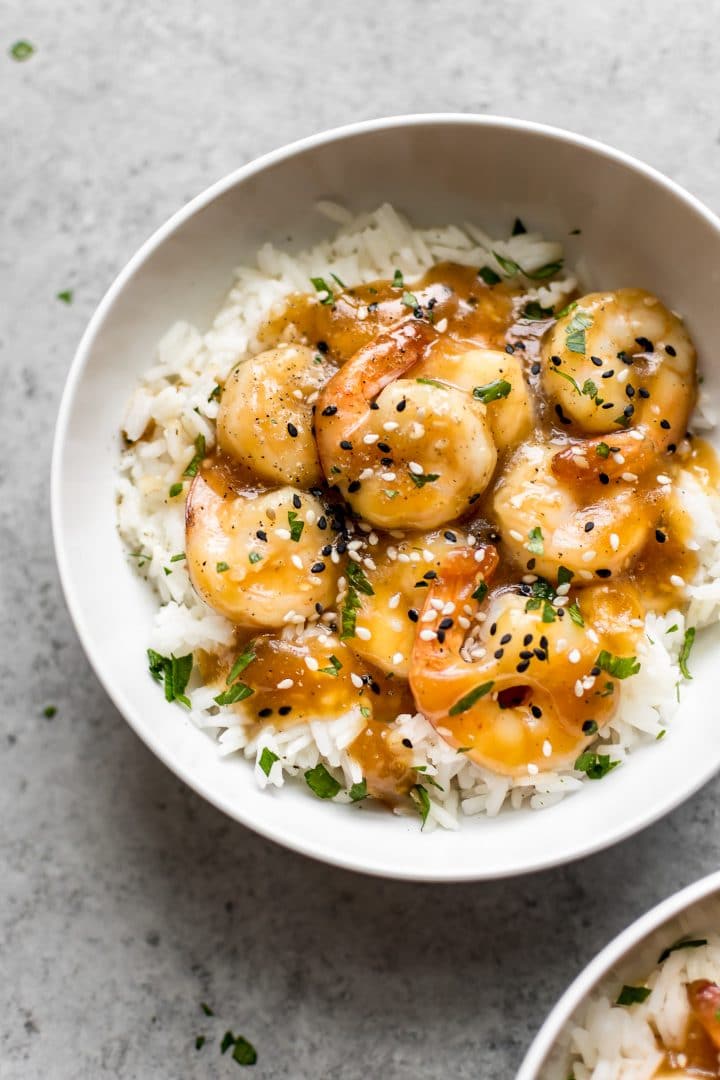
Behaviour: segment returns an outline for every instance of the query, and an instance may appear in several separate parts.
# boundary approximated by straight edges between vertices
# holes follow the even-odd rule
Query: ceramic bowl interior
[[[527,1054],[516,1080],[565,1080],[570,1074],[572,1029],[583,1022],[589,999],[604,994],[615,995],[622,984],[635,985],[651,971],[664,949],[684,937],[697,938],[720,926],[720,873],[714,873],[670,897],[639,919],[610,943],[581,974],[569,988],[548,1017]]]
[[[220,760],[213,740],[190,724],[179,707],[166,704],[145,669],[145,640],[156,601],[125,555],[115,527],[114,475],[119,449],[118,430],[135,381],[151,362],[156,341],[176,318],[206,329],[230,282],[232,270],[269,240],[293,250],[330,233],[332,226],[314,209],[318,199],[331,198],[359,211],[389,200],[421,225],[470,220],[504,236],[517,214],[531,227],[565,241],[568,260],[580,267],[587,287],[644,286],[683,313],[696,340],[711,393],[720,387],[720,368],[714,364],[716,299],[720,275],[720,227],[712,215],[674,184],[629,158],[574,135],[517,121],[453,115],[397,118],[361,124],[304,140],[240,169],[183,208],[140,249],[108,292],[83,338],[69,376],[56,431],[52,491],[56,551],[68,604],[87,654],[118,709],[153,751],[201,794],[236,819],[281,843],[327,861],[382,875],[429,880],[480,879],[514,874],[568,861],[625,837],[684,800],[720,766],[710,673],[718,632],[703,633],[693,655],[694,680],[684,688],[682,708],[666,740],[633,756],[629,764],[549,810],[502,813],[496,820],[470,820],[456,833],[421,834],[418,822],[370,808],[342,807],[319,802],[301,785],[286,785],[282,792],[260,793],[245,760]]]

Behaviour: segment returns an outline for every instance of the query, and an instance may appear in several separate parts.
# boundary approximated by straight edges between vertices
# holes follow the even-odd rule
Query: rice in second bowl
[[[132,559],[157,592],[161,603],[146,643],[155,655],[155,675],[173,678],[171,657],[220,655],[233,648],[235,625],[207,605],[192,587],[185,559],[185,496],[187,470],[198,472],[198,446],[209,452],[215,445],[220,390],[237,364],[268,349],[267,330],[295,293],[307,293],[310,279],[361,285],[400,276],[411,297],[415,282],[440,262],[490,270],[500,281],[513,276],[513,265],[530,274],[556,264],[558,270],[546,279],[523,278],[523,309],[542,312],[562,309],[577,292],[577,281],[562,269],[562,246],[526,232],[496,242],[473,225],[416,230],[388,205],[358,219],[333,204],[321,208],[341,227],[333,240],[294,257],[267,245],[259,251],[256,266],[241,268],[210,330],[204,334],[184,322],[173,326],[158,345],[156,358],[131,400],[123,426],[128,443],[121,460],[118,494],[119,527]],[[637,647],[637,673],[622,682],[622,705],[588,750],[595,756],[589,768],[566,767],[507,776],[477,764],[448,741],[419,711],[407,710],[388,722],[395,743],[411,747],[411,764],[415,772],[414,799],[429,826],[456,827],[462,816],[496,815],[504,806],[542,808],[579,789],[598,767],[604,775],[639,745],[663,737],[675,709],[692,631],[716,620],[720,606],[720,511],[717,494],[688,456],[688,468],[677,469],[672,482],[692,520],[697,565],[693,580],[677,585],[678,605],[647,616]],[[240,701],[217,706],[218,686],[204,681],[197,662],[185,694],[193,721],[217,736],[220,754],[242,753],[253,762],[258,784],[280,787],[287,778],[304,776],[323,765],[338,802],[360,796],[366,776],[350,749],[366,727],[365,706],[291,725],[258,724]],[[280,638],[301,643],[327,635],[328,617],[317,614],[308,621],[289,610]],[[364,539],[374,532],[363,520],[349,520],[350,535]],[[692,418],[695,431],[713,423],[704,407]],[[292,327],[283,326],[278,339],[293,340]],[[558,593],[549,602],[561,609],[563,597]],[[327,298],[320,287],[318,303]]]

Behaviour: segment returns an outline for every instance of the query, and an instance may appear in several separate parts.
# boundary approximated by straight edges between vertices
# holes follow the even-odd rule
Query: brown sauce
[[[696,1017],[691,1015],[682,1048],[667,1051],[661,1070],[665,1070],[670,1077],[673,1072],[681,1072],[695,1077],[716,1080],[720,1077],[720,1063],[718,1049]]]

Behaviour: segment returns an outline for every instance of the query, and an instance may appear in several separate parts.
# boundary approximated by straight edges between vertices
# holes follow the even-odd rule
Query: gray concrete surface
[[[720,80],[716,2],[526,0],[365,4],[300,0],[148,0],[135,4],[113,0],[8,0],[0,18],[1,269],[0,664],[2,727],[0,809],[0,1075],[4,1078],[191,1078],[236,1076],[237,1066],[219,1054],[218,1041],[228,1026],[248,1036],[259,1050],[256,1077],[510,1078],[549,1006],[583,964],[628,921],[676,888],[717,867],[720,848],[717,782],[645,834],[574,866],[514,882],[437,888],[374,881],[318,865],[262,841],[203,804],[156,761],[125,725],[92,675],[70,623],[56,580],[48,517],[48,467],[55,411],[76,342],[103,291],[140,242],[191,195],[252,156],[303,134],[355,119],[396,112],[449,109],[503,113],[562,125],[614,143],[659,167],[720,210]],[[13,61],[6,50],[21,37],[38,49],[25,64]],[[71,307],[54,298],[67,287],[75,291]],[[211,1003],[217,1017],[203,1016],[200,1001]]]

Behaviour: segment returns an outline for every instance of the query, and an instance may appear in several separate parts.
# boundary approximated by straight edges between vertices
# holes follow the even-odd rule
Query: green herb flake
[[[371,709],[366,706],[361,706],[360,711],[362,716],[367,719],[371,716]]]
[[[67,305],[71,305],[73,301],[73,297],[74,295],[73,290],[64,290],[56,294],[56,299],[61,302]]]
[[[222,387],[220,384],[216,384],[210,394],[208,398],[208,402],[215,400],[220,401],[221,396],[222,392]]]
[[[331,305],[334,301],[334,295],[332,290],[322,277],[311,277],[310,280],[316,291],[320,294],[326,294],[323,296],[319,296],[320,303],[323,305]]]
[[[533,300],[528,302],[524,307],[520,314],[522,319],[533,321],[540,321],[554,317],[552,308],[543,308],[538,301]]]
[[[27,61],[35,53],[35,47],[29,42],[25,40],[19,40],[12,45],[9,52],[13,59],[19,62]]]
[[[651,989],[646,987],[624,985],[615,1003],[617,1006],[627,1006],[642,1003],[651,995]]]
[[[338,677],[338,673],[342,668],[342,664],[335,655],[331,655],[329,658],[329,667],[319,668],[319,672],[327,674],[334,677]]]
[[[678,659],[678,663],[682,674],[685,679],[693,679],[687,666],[687,662],[696,636],[696,627],[689,627],[685,632],[683,642]]]
[[[260,553],[253,551],[249,553],[248,558],[250,564],[254,565],[261,561],[263,557]]]
[[[345,569],[346,576],[350,584],[356,591],[364,594],[370,596],[374,595],[374,590],[365,573],[359,564],[353,561],[349,561]]]
[[[195,1042],[195,1049],[198,1050],[202,1049],[206,1041],[206,1037],[202,1035],[196,1037]]]
[[[254,690],[243,682],[237,681],[232,684],[229,688],[212,699],[220,706],[232,705],[238,702],[245,700],[253,694]]]
[[[340,783],[331,775],[323,764],[319,763],[316,767],[305,772],[304,776],[307,784],[317,797],[323,799],[331,799],[335,797],[341,789]]]
[[[164,682],[165,696],[168,702],[177,701],[189,708],[191,703],[185,692],[193,667],[193,658],[192,653],[182,657],[165,657],[153,650],[148,648],[147,654],[150,673],[157,682]]]
[[[679,630],[678,624],[673,624],[672,626],[668,628],[665,632],[667,634],[673,633],[678,631],[678,628]]]
[[[414,294],[406,290],[403,293],[402,297],[402,301],[403,305],[413,309],[417,308],[419,306],[417,298]]]
[[[409,470],[408,469],[408,474],[414,484],[417,488],[422,488],[427,484],[436,482],[439,478],[440,474],[426,473],[428,474],[417,474]]]
[[[584,619],[580,610],[577,599],[572,604],[568,606],[567,611],[573,623],[580,627],[584,627],[585,625]]]
[[[618,679],[624,679],[636,674],[640,671],[641,666],[634,656],[626,657],[617,657],[603,649],[598,656],[595,664],[610,675]]]
[[[258,763],[260,768],[267,778],[275,762],[279,760],[279,756],[276,754],[266,746],[262,751]]]
[[[598,389],[595,383],[592,379],[586,379],[582,388],[582,394],[591,398],[595,398],[597,394]]]
[[[430,809],[430,799],[426,788],[420,784],[416,784],[410,791],[410,796],[416,804],[422,820],[422,824],[421,828],[424,828]]]
[[[486,285],[493,286],[500,283],[502,279],[494,270],[487,266],[483,266],[478,272],[478,275]]]
[[[340,640],[346,640],[355,636],[357,614],[361,607],[360,601],[357,592],[351,586],[348,590],[344,600],[341,612],[341,629]]]
[[[611,682],[606,682],[604,685],[604,690],[600,694],[601,697],[611,696],[614,692],[614,684]]]
[[[569,303],[559,311],[556,314],[556,319],[563,318],[578,307],[578,301],[576,300]]]
[[[532,271],[527,270],[523,271],[526,277],[534,281],[545,280],[560,272],[563,266],[563,259],[543,265],[536,270]]]
[[[479,685],[465,695],[453,704],[449,710],[449,716],[455,716],[467,711],[474,706],[476,702],[489,693],[490,693],[494,685],[493,680]]]
[[[48,719],[52,719],[57,713],[57,707],[53,705],[47,705],[43,710],[43,716]]]
[[[352,801],[356,802],[364,800],[367,796],[367,784],[365,779],[363,777],[363,780],[352,785],[349,790],[349,794]]]
[[[693,949],[705,946],[707,943],[707,939],[691,939],[679,941],[663,950],[658,959],[658,963],[662,963],[673,953],[679,950],[693,948]]]
[[[659,741],[663,739],[665,737],[666,733],[666,729],[661,729],[659,733],[657,734],[656,739],[655,741]]]
[[[235,1037],[231,1031],[226,1031],[221,1041],[220,1045],[221,1053],[225,1054],[230,1047],[234,1045],[235,1041]]]
[[[391,500],[397,497],[399,493],[397,490],[387,489],[383,489],[383,493],[387,498]]]
[[[558,570],[558,585],[560,586],[565,584],[569,584],[574,576],[574,572],[564,566],[561,565]]]
[[[184,485],[180,482],[176,482],[171,485],[169,489],[169,497],[174,498],[180,494],[183,490]]]
[[[586,336],[585,331],[593,324],[593,317],[586,313],[578,310],[565,328],[566,342],[566,346],[568,350],[577,354],[585,355],[586,347]]]
[[[256,654],[251,643],[235,660],[229,673],[225,684],[229,686],[236,681],[240,674],[256,659]]]
[[[290,539],[295,542],[299,542],[302,535],[305,523],[300,519],[295,511],[288,511],[288,519],[290,535]]]
[[[542,530],[540,526],[535,526],[528,534],[528,543],[526,546],[528,551],[535,555],[544,555],[544,546]]]
[[[473,397],[478,400],[486,404],[499,399],[507,398],[511,391],[512,387],[509,381],[502,379],[496,379],[487,384],[473,388]]]
[[[205,437],[200,433],[195,440],[195,454],[187,466],[183,473],[183,477],[195,477],[205,456],[206,450],[206,444]]]
[[[522,272],[518,263],[513,260],[503,256],[493,250],[492,253],[503,271],[507,276],[511,277],[520,272]]]
[[[223,573],[227,572],[230,568],[228,562],[221,561],[216,563],[216,571],[219,573]]]
[[[330,276],[331,276],[338,286],[342,289],[347,288],[346,284],[334,273],[331,272]]]
[[[609,455],[610,451],[609,445],[602,440],[596,447],[596,453],[600,458],[607,459]]]
[[[472,598],[480,603],[482,603],[487,595],[488,591],[488,586],[485,581],[481,581],[475,590],[472,594]]]
[[[543,603],[542,618],[542,622],[547,623],[552,623],[556,620],[557,614],[555,609],[550,601],[546,600]]]
[[[251,1066],[257,1063],[257,1052],[250,1042],[242,1036],[238,1036],[235,1040],[231,1058],[238,1064],[242,1066]]]
[[[428,385],[436,387],[442,389],[447,389],[446,384],[438,380],[430,378],[422,377],[417,377],[415,381],[420,384]]]
[[[403,289],[404,287],[404,278],[403,274],[400,269],[395,269],[392,284],[394,288]]]
[[[586,751],[579,756],[575,762],[574,767],[577,771],[585,772],[588,778],[592,780],[598,780],[603,778],[616,767],[621,763],[617,760],[612,760],[609,755],[602,754]]]
[[[174,555],[170,557],[170,562],[173,563],[185,560],[186,558],[186,552],[181,552]]]
[[[200,1007],[204,1014],[209,1017],[214,1016],[214,1012],[211,1007],[204,1002],[200,1002]]]

